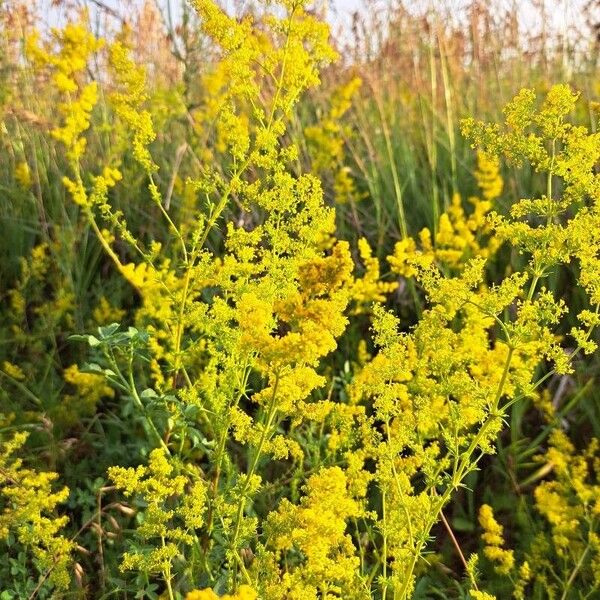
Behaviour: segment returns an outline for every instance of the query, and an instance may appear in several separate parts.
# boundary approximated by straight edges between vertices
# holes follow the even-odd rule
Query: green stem
[[[382,590],[382,600],[386,600],[387,594],[388,585],[387,578],[387,521],[386,498],[386,493],[384,489],[382,492],[382,510],[383,532],[382,561],[383,589]]]
[[[276,401],[279,382],[279,374],[277,373],[275,377],[271,399],[268,409],[267,418],[254,456],[245,478],[244,484],[240,493],[240,498],[237,510],[235,524],[236,522],[234,533],[231,542],[231,546],[232,550],[237,557],[238,554],[237,544],[244,512],[246,505],[246,496],[251,481],[254,475],[263,451],[264,446],[269,436],[273,421],[277,412],[277,406]],[[248,583],[251,584],[251,580],[247,578]]]
[[[514,347],[510,346],[505,363],[502,376],[497,389],[488,417],[479,430],[466,451],[462,454],[458,469],[454,474],[450,483],[438,501],[431,513],[424,529],[424,533],[413,552],[413,558],[405,574],[402,588],[399,596],[400,600],[405,600],[416,564],[431,529],[438,520],[441,512],[453,493],[460,485],[469,467],[472,463],[471,458],[487,430],[498,416],[499,404],[503,394],[514,352]]]
[[[591,548],[589,542],[584,551],[581,555],[577,563],[573,569],[565,585],[563,592],[561,596],[561,600],[566,600],[570,589],[588,554]]]
[[[1,369],[0,370],[0,376],[4,376],[6,378],[16,387],[22,392],[29,398],[31,399],[36,406],[40,407],[44,406],[42,400],[35,395],[29,388],[13,377]]]
[[[121,382],[125,390],[129,392],[134,403],[140,411],[149,427],[155,436],[160,446],[168,456],[171,454],[169,449],[153,421],[147,413],[144,405],[137,391],[133,375],[131,360],[128,366],[128,372],[127,377],[124,376],[113,354],[110,350],[104,352],[105,357]]]
[[[169,600],[175,600],[171,582],[172,577],[171,572],[171,565],[169,561],[163,574],[168,593]],[[163,549],[166,547],[165,540],[164,536],[161,536],[161,540]]]

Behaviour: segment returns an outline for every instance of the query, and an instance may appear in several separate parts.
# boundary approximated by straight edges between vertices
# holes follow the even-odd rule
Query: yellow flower
[[[263,582],[271,589],[270,598],[296,598],[304,590],[339,590],[335,597],[339,594],[344,598],[344,590],[352,590],[356,584],[358,559],[350,537],[345,533],[347,520],[362,515],[362,507],[348,494],[348,483],[344,472],[337,467],[323,469],[309,479],[306,486],[306,494],[298,507],[284,499],[277,510],[270,513],[267,519],[268,537],[269,542],[267,548],[273,560],[284,562],[288,553],[297,550],[303,558],[301,562],[286,572],[279,580]],[[317,598],[312,594],[305,597]]]
[[[372,251],[366,238],[361,238],[358,243],[359,251],[365,270],[362,277],[354,279],[350,292],[351,297],[357,304],[355,311],[357,313],[366,310],[366,305],[375,302],[384,302],[387,296],[398,287],[398,282],[385,282],[380,280],[380,272],[379,261],[372,255]]]
[[[153,127],[151,113],[142,107],[148,97],[145,88],[145,70],[130,59],[128,50],[122,42],[115,42],[109,49],[111,65],[113,69],[118,87],[118,91],[113,92],[110,96],[110,101],[117,115],[133,133],[133,139],[132,144],[134,157],[142,167],[147,174],[157,171],[158,167],[154,162],[147,147],[156,137]]]
[[[491,562],[495,563],[495,568],[498,573],[506,575],[510,573],[514,566],[514,554],[512,550],[506,550],[501,547],[504,545],[503,531],[503,527],[495,520],[492,509],[489,505],[484,504],[480,507],[479,516],[479,522],[484,531],[482,538],[485,543],[484,554]]]
[[[99,325],[106,325],[115,322],[120,322],[125,314],[125,310],[113,306],[105,296],[102,296],[97,307],[92,312],[94,322]]]
[[[2,370],[8,375],[14,379],[18,381],[22,381],[26,379],[26,376],[23,370],[19,366],[5,360],[2,364]]]
[[[68,521],[67,516],[58,516],[56,512],[58,505],[66,502],[70,491],[65,487],[58,491],[53,490],[55,481],[58,477],[57,473],[37,471],[24,467],[22,461],[13,455],[23,447],[27,439],[27,433],[17,433],[8,440],[0,439],[0,504],[3,508],[0,517],[0,539],[6,539],[11,532],[23,547],[31,554],[32,562],[41,574],[48,575],[50,581],[58,590],[65,591],[71,582],[72,562],[71,555],[75,548],[75,543],[60,534],[61,529],[65,527]]]
[[[236,594],[227,594],[223,596],[218,596],[212,589],[196,590],[189,592],[186,596],[186,600],[256,600],[258,597],[256,592],[248,585],[241,585]]]
[[[168,456],[164,448],[157,448],[150,453],[148,466],[141,465],[135,468],[110,467],[108,473],[116,488],[123,490],[125,497],[140,497],[146,506],[136,532],[136,536],[139,540],[157,546],[149,553],[145,553],[133,542],[133,551],[125,553],[120,567],[122,571],[133,570],[165,574],[179,552],[178,545],[192,545],[196,539],[193,533],[203,525],[207,494],[207,485],[193,467],[189,466],[184,469],[180,462]]]
[[[31,174],[28,164],[24,161],[22,161],[17,164],[15,168],[14,175],[16,180],[22,188],[26,189],[30,188],[32,183]]]
[[[496,596],[490,594],[486,592],[477,590],[471,590],[469,593],[473,600],[496,600]]]
[[[497,156],[487,155],[481,151],[477,153],[477,169],[475,172],[475,176],[483,197],[486,201],[491,202],[498,198],[501,194],[503,189],[503,180],[500,174],[500,162]]]
[[[419,234],[420,247],[413,238],[406,238],[396,243],[393,255],[387,257],[393,272],[405,277],[414,277],[416,273],[415,266],[426,267],[434,262],[444,268],[460,270],[474,257],[481,256],[487,258],[492,257],[500,247],[501,241],[494,233],[488,218],[494,202],[501,193],[504,184],[499,172],[499,159],[480,152],[478,156],[478,167],[475,173],[483,198],[473,197],[467,199],[472,206],[471,214],[466,214],[460,194],[454,194],[451,203],[446,212],[441,215],[437,224],[437,230],[434,241],[431,231],[425,227]]]

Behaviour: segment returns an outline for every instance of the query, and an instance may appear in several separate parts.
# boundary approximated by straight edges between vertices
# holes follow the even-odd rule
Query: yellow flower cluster
[[[513,597],[518,600],[529,598],[528,589],[542,590],[553,596],[567,598],[571,589],[593,590],[600,584],[597,569],[600,558],[600,538],[596,531],[600,507],[600,479],[599,442],[595,437],[582,452],[578,453],[573,444],[562,430],[554,429],[550,434],[548,449],[544,454],[535,458],[543,465],[539,472],[544,474],[553,473],[552,477],[539,484],[534,491],[535,506],[549,525],[549,529],[542,527],[532,539],[524,554],[524,559],[520,566],[516,564],[513,551],[504,548],[503,529],[496,521],[490,506],[484,505],[480,509],[479,520],[484,531],[482,538],[485,543],[484,554],[495,566],[496,572],[509,578],[513,586]],[[556,576],[558,571],[564,574],[562,578]]]
[[[251,146],[253,137],[265,160],[273,159],[272,149],[275,136],[283,133],[284,121],[289,119],[291,110],[304,90],[319,83],[319,69],[336,57],[328,42],[328,27],[304,10],[304,2],[282,3],[283,16],[267,15],[255,23],[250,16],[239,20],[228,15],[210,0],[193,0],[193,4],[201,18],[202,29],[218,44],[221,54],[218,61],[203,78],[205,94],[202,107],[194,113],[197,129],[206,137],[206,131],[214,129],[216,142],[214,149],[226,160],[233,160],[237,166],[243,165]],[[214,153],[205,148],[208,164]]]
[[[526,348],[517,349],[500,341],[491,344],[488,332],[494,323],[494,318],[521,293],[521,282],[515,281],[501,289],[488,291],[485,297],[475,290],[481,284],[482,266],[467,265],[461,277],[443,279],[430,270],[423,271],[422,284],[437,304],[427,311],[411,334],[399,334],[397,318],[379,307],[375,311],[375,340],[381,350],[356,377],[351,390],[354,402],[372,399],[375,423],[381,423],[382,434],[372,457],[377,461],[376,480],[392,510],[377,525],[385,533],[387,551],[394,560],[393,586],[402,594],[408,594],[411,586],[415,555],[419,553],[446,500],[460,480],[473,468],[476,452],[492,452],[492,443],[501,426],[499,407],[501,398],[511,398],[532,376],[536,360],[532,361]],[[488,315],[472,304],[476,298],[491,309]],[[443,497],[437,497],[442,481],[447,481]],[[457,329],[452,323],[457,317],[462,326]]]
[[[203,526],[206,507],[207,485],[190,465],[185,469],[168,457],[163,449],[155,449],[150,454],[148,466],[140,466],[135,469],[131,468],[113,467],[109,468],[109,476],[117,488],[121,489],[126,497],[142,498],[146,505],[141,521],[136,530],[136,534],[143,545],[133,544],[135,551],[125,553],[121,567],[123,571],[134,569],[150,573],[162,574],[166,581],[170,582],[171,563],[179,553],[179,545],[190,545],[197,541],[196,531]]]
[[[500,174],[500,164],[497,156],[489,155],[489,156],[482,152],[478,152],[477,157],[477,168],[475,172],[475,176],[484,201],[492,203],[501,196],[503,190],[504,184],[503,180]],[[484,203],[479,208],[480,212],[491,208]]]
[[[93,311],[92,315],[94,322],[99,325],[105,325],[116,322],[120,322],[125,315],[125,311],[112,305],[108,299],[104,296],[102,296],[99,301],[98,306]]]
[[[534,391],[532,380],[541,361],[549,359],[557,373],[569,372],[572,354],[565,353],[554,330],[568,309],[541,284],[549,269],[575,258],[582,266],[579,283],[588,293],[592,306],[598,303],[597,269],[600,264],[597,209],[577,208],[584,199],[599,207],[600,179],[593,166],[600,156],[600,137],[563,122],[575,99],[568,87],[553,87],[539,111],[523,92],[507,108],[507,134],[499,126],[465,123],[465,129],[483,148],[478,176],[484,197],[470,224],[457,200],[441,220],[437,238],[442,243],[434,248],[427,231],[421,235],[422,251],[417,251],[415,242],[407,238],[398,245],[390,261],[397,273],[417,278],[430,304],[411,333],[400,334],[397,317],[378,307],[374,315],[374,338],[381,351],[357,374],[350,391],[354,402],[373,402],[373,427],[381,432],[372,457],[376,462],[375,480],[381,492],[383,507],[378,522],[387,556],[391,559],[391,576],[381,578],[383,594],[391,587],[399,599],[410,596],[417,561],[445,503],[484,453],[490,453],[508,407]],[[542,171],[550,170],[548,195],[541,200],[522,200],[514,206],[508,219],[490,213],[491,199],[502,187],[494,182],[499,164],[486,157],[503,154],[510,160],[526,158]],[[526,268],[504,278],[498,286],[486,284],[486,260],[504,240],[531,258]],[[486,556],[497,562],[500,573],[510,574],[514,568],[513,551],[503,550],[500,528],[487,508],[482,511],[482,523],[486,528]],[[578,315],[583,327],[571,331],[580,351],[591,352],[596,348],[589,336],[598,323],[598,311],[587,310]],[[549,134],[565,142],[550,155],[546,155],[544,141]],[[557,175],[565,182],[563,199],[553,199],[552,184]],[[565,226],[558,219],[568,206],[572,210]],[[532,135],[526,128],[536,122],[542,133]],[[489,242],[480,245],[477,235],[483,230]],[[518,220],[532,214],[531,223]],[[519,593],[526,587],[524,572]]]
[[[10,534],[14,534],[24,548],[28,549],[39,573],[45,577],[59,590],[67,590],[71,580],[71,555],[76,545],[60,533],[68,522],[67,516],[57,516],[57,507],[68,499],[69,491],[66,487],[58,491],[53,491],[53,485],[58,475],[52,472],[39,472],[24,466],[23,461],[14,456],[24,445],[27,439],[27,433],[16,433],[9,439],[0,441],[0,542],[5,542]]]
[[[518,165],[528,160],[536,171],[545,174],[547,192],[539,198],[521,200],[512,206],[509,218],[493,214],[493,228],[500,239],[508,240],[530,256],[530,265],[537,278],[541,277],[550,269],[575,259],[581,264],[579,282],[588,294],[592,306],[598,305],[600,298],[598,276],[600,272],[597,210],[591,208],[600,205],[599,176],[593,170],[600,154],[600,137],[598,133],[589,133],[585,127],[573,126],[566,118],[574,110],[578,97],[566,84],[551,87],[539,111],[536,105],[536,96],[532,90],[523,89],[506,108],[506,127],[481,123],[468,118],[463,124],[464,133],[487,151],[493,153],[502,152],[508,160]],[[562,182],[561,197],[556,197],[556,179]],[[590,206],[584,206],[570,214],[570,209],[580,206],[581,201],[589,202]]]
[[[189,592],[186,596],[186,600],[257,600],[258,597],[256,592],[249,586],[245,585],[241,585],[236,594],[227,594],[223,596],[218,596],[212,589],[196,590]]]
[[[64,100],[58,104],[63,123],[52,130],[52,136],[63,144],[75,178],[64,176],[63,183],[75,203],[84,207],[88,206],[90,201],[80,173],[80,161],[85,151],[87,142],[84,134],[89,129],[92,112],[98,101],[98,83],[94,81],[84,83],[85,72],[90,58],[104,45],[104,41],[93,36],[83,22],[79,23],[68,23],[63,30],[52,29],[53,42],[59,46],[55,52],[51,47],[46,48],[40,47],[37,33],[28,38],[27,46],[29,55],[38,66],[47,66],[53,70],[53,80],[57,90]],[[102,177],[98,181],[101,188],[108,185]],[[97,189],[92,196],[98,196]]]
[[[75,403],[70,405],[69,410],[59,399],[58,394],[39,395],[43,400],[27,392],[32,387],[29,382],[46,377],[48,373],[42,375],[42,369],[48,367],[39,357],[48,351],[49,340],[55,340],[53,333],[59,330],[70,330],[74,327],[76,306],[73,280],[63,268],[63,261],[71,259],[76,249],[62,241],[49,239],[32,247],[28,257],[21,258],[18,278],[7,294],[8,298],[4,333],[16,341],[15,348],[5,354],[7,359],[2,366],[2,370],[15,380],[21,382],[20,392],[25,393],[29,401],[43,406],[44,412],[56,425],[70,423],[80,407]],[[14,397],[14,405],[25,400],[21,393]],[[61,380],[60,365],[56,365],[57,381]]]
[[[71,423],[75,423],[81,416],[93,414],[96,408],[97,403],[103,398],[114,398],[114,390],[106,384],[104,376],[92,373],[85,373],[80,371],[78,366],[75,364],[64,369],[63,376],[64,381],[74,387],[77,393],[73,394],[65,394],[62,401],[63,405],[62,409],[63,420],[67,420]]]
[[[18,381],[22,381],[26,379],[26,375],[21,367],[12,363],[8,361],[3,361],[2,366],[2,371],[10,377]]]
[[[545,455],[539,458],[552,468],[555,476],[553,480],[542,482],[535,490],[534,495],[537,509],[547,520],[551,527],[552,544],[558,556],[563,558],[573,556],[577,549],[582,553],[586,543],[591,544],[595,553],[600,550],[599,542],[594,533],[594,523],[600,514],[599,447],[598,439],[593,439],[583,453],[579,454],[564,432],[557,429],[552,432],[549,447]]]
[[[162,211],[181,247],[180,263],[161,259],[159,246],[146,253],[144,263],[122,265],[119,270],[140,292],[143,302],[135,320],[150,333],[151,369],[157,389],[169,389],[175,375],[182,374],[187,383],[178,393],[182,402],[212,415],[208,431],[216,448],[213,458],[214,484],[207,492],[206,529],[202,543],[212,547],[215,527],[229,543],[224,559],[230,570],[237,570],[248,545],[255,541],[257,519],[245,515],[249,500],[260,491],[259,462],[264,455],[302,460],[303,452],[297,442],[277,432],[286,421],[296,428],[306,421],[323,422],[332,412],[331,403],[314,401],[311,396],[326,380],[319,372],[320,360],[333,350],[346,324],[345,310],[349,300],[353,266],[348,244],[340,241],[324,252],[323,241],[334,229],[334,214],[324,206],[319,180],[309,175],[293,176],[287,166],[298,157],[296,148],[281,145],[291,108],[303,90],[318,82],[318,67],[334,55],[326,42],[327,30],[295,3],[284,17],[269,17],[258,23],[230,18],[212,2],[196,1],[203,28],[221,48],[222,56],[207,80],[210,84],[202,105],[194,114],[197,123],[215,128],[214,150],[224,155],[231,166],[229,175],[214,167],[211,155],[205,155],[199,179],[185,185],[213,200],[207,214],[177,225]],[[169,582],[177,546],[190,542],[175,501],[185,480],[178,475],[154,473],[157,457],[152,453],[150,467],[141,471],[110,469],[116,486],[144,497],[149,504],[137,533],[148,548],[125,556],[123,568],[160,573]],[[218,258],[205,246],[212,230],[234,194],[243,207],[260,212],[262,218],[250,228],[229,223],[224,234],[224,253]],[[246,473],[238,473],[236,484],[227,495],[216,495],[229,439],[248,447],[250,454]],[[122,117],[146,151],[152,136],[139,134],[146,120],[141,106],[142,80],[125,82],[135,93],[123,93]],[[378,264],[362,243],[367,273],[359,294],[362,302],[389,289],[379,282]],[[170,440],[179,441],[188,427],[173,413]],[[171,491],[169,499],[161,495],[160,482],[154,483],[152,499],[145,487],[163,476]],[[336,417],[338,446],[345,447],[344,423],[353,418]],[[272,96],[265,96],[264,73],[274,75],[278,85]],[[121,236],[137,248],[137,241],[118,230]],[[338,533],[348,552],[350,539]],[[107,210],[102,212],[114,226],[118,226]],[[148,174],[148,160],[137,160]],[[111,235],[103,235],[106,245],[112,245]],[[210,597],[213,592],[206,590],[194,593]],[[210,301],[191,301],[205,297],[208,288]],[[260,178],[248,174],[252,170],[262,173]],[[159,199],[156,186],[152,197]],[[247,396],[250,406],[240,401]]]
[[[354,77],[340,85],[333,91],[326,114],[314,125],[305,127],[304,136],[308,143],[314,171],[322,176],[333,173],[333,188],[335,196],[335,201],[341,204],[351,201],[357,201],[361,199],[356,187],[349,168],[344,163],[345,146],[347,138],[351,136],[351,129],[342,122],[342,118],[351,106],[352,100],[362,85],[362,80],[358,77]]]
[[[470,259],[479,256],[490,259],[497,251],[502,240],[494,234],[487,218],[503,188],[503,182],[500,172],[498,159],[480,152],[478,156],[478,165],[475,175],[483,198],[473,197],[468,199],[473,208],[470,214],[466,214],[459,194],[454,194],[450,207],[440,217],[434,237],[429,229],[425,228],[419,233],[418,240],[408,237],[396,243],[393,255],[387,257],[394,273],[406,277],[414,277],[416,268],[411,263],[417,259],[421,264],[436,263],[443,269],[461,270]]]
[[[522,90],[506,108],[506,126],[504,130],[497,126],[466,120],[463,124],[464,132],[488,151],[502,151],[508,159],[518,165],[526,160],[546,177],[546,193],[539,198],[520,200],[511,207],[510,216],[491,215],[493,228],[500,239],[509,241],[529,257],[529,264],[536,285],[549,271],[576,260],[581,267],[577,281],[589,298],[590,308],[577,315],[583,327],[571,329],[571,334],[581,352],[592,353],[597,346],[590,338],[590,334],[598,324],[598,307],[600,303],[600,237],[599,233],[600,176],[593,171],[600,156],[600,134],[587,132],[587,128],[570,124],[566,118],[574,108],[578,97],[567,85],[557,85],[552,87],[538,111],[533,90]],[[563,353],[556,351],[552,357],[558,364],[559,372],[568,372],[570,368]],[[556,180],[561,182],[561,196],[556,198]]]
[[[495,568],[498,573],[506,575],[510,573],[514,566],[514,555],[513,551],[504,549],[503,527],[495,520],[492,508],[489,505],[485,504],[480,507],[479,514],[479,523],[484,531],[482,538],[485,543],[484,554],[491,562],[495,563]]]
[[[368,242],[365,238],[361,238],[358,243],[358,248],[361,260],[364,266],[364,274],[359,278],[355,278],[351,286],[350,295],[352,299],[356,304],[354,312],[359,313],[365,311],[367,306],[374,302],[384,302],[388,295],[398,288],[398,283],[381,281],[379,260],[373,256],[371,248]]]
[[[27,38],[27,53],[37,65],[49,66],[52,70],[52,77],[57,90],[65,96],[65,101],[59,104],[59,110],[64,118],[63,125],[54,129],[52,135],[65,145],[70,160],[77,162],[85,151],[86,141],[83,135],[90,125],[91,112],[98,99],[98,87],[96,82],[82,84],[79,80],[88,63],[89,58],[103,46],[104,41],[93,36],[83,22],[79,23],[68,23],[63,30],[51,29],[53,42],[59,45],[59,51],[55,53],[39,45],[39,37],[36,32]]]
[[[265,600],[300,600],[368,597],[356,589],[360,584],[357,578],[358,559],[350,536],[346,533],[347,521],[364,515],[360,505],[349,495],[346,475],[338,466],[323,469],[307,481],[304,497],[297,506],[284,499],[278,509],[270,513],[265,523],[268,541],[257,562],[266,572],[259,572]],[[278,570],[282,564],[291,565],[283,571]]]
[[[21,161],[16,165],[14,175],[16,180],[23,189],[30,189],[32,182],[31,173],[28,165],[26,161]]]
[[[150,112],[142,107],[148,97],[145,88],[145,71],[143,67],[139,66],[130,58],[128,50],[122,42],[116,42],[109,47],[110,63],[116,78],[117,90],[111,93],[110,102],[116,114],[126,125],[133,134],[132,145],[133,156],[147,173],[152,173],[158,169],[151,156],[147,146],[155,139],[156,135],[154,131]]]

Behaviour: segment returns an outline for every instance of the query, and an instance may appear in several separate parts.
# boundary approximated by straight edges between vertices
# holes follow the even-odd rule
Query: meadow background
[[[413,256],[429,256],[443,279],[461,282],[469,259],[484,257],[486,289],[534,268],[540,248],[509,243],[492,228],[491,212],[505,215],[522,198],[553,197],[534,160],[512,160],[510,147],[492,143],[465,130],[464,118],[504,124],[506,104],[525,87],[542,99],[560,83],[580,94],[568,119],[589,129],[590,141],[570,167],[598,178],[600,3],[592,1],[546,2],[455,1],[308,5],[307,14],[331,29],[290,48],[298,54],[298,94],[280,106],[276,77],[254,89],[242,71],[234,25],[203,26],[215,16],[208,5],[198,15],[191,3],[2,0],[0,12],[0,598],[215,598],[214,593],[249,599],[386,598],[600,598],[599,355],[581,352],[568,336],[581,311],[594,309],[589,289],[599,272],[566,259],[542,270],[550,296],[569,307],[552,334],[573,357],[572,369],[552,369],[548,352],[530,368],[541,384],[526,393],[512,391],[489,444],[455,435],[457,447],[482,450],[417,543],[405,522],[386,522],[386,492],[394,497],[387,510],[426,513],[425,502],[450,485],[441,472],[428,484],[427,456],[438,440],[451,456],[445,423],[420,446],[394,447],[390,431],[403,435],[404,409],[384,410],[382,397],[401,405],[397,376],[378,372],[384,355],[393,371],[413,359],[445,398],[463,411],[461,392],[440,391],[445,376],[430,366],[444,350],[445,331],[461,332],[461,318],[441,326],[417,360],[393,349],[391,328],[374,303],[397,315],[399,340],[429,316],[435,285],[419,279]],[[488,380],[475,367],[491,357],[507,323],[517,322],[523,293],[517,292],[480,337],[466,338],[453,351],[481,391]],[[283,27],[270,25],[266,15],[284,18],[292,3],[223,5],[237,24],[249,13],[270,32],[250,49],[280,69]],[[265,123],[256,116],[273,98],[277,127],[257,157],[245,147]],[[272,410],[265,399],[287,368],[296,378],[286,391],[294,406]],[[319,179],[323,194],[287,182],[281,170],[295,179],[309,173]],[[385,490],[397,467],[413,504]],[[578,192],[565,214],[596,200],[593,182]],[[269,216],[291,193],[313,210],[295,205],[272,222]],[[300,350],[270,346],[298,332]],[[283,300],[273,296],[288,278],[299,283]],[[90,81],[98,86],[92,102],[79,102]],[[485,418],[479,414],[464,427],[477,433]],[[242,271],[263,287],[241,286]],[[323,34],[338,56],[313,41]],[[264,226],[269,243],[250,239]],[[299,356],[283,368],[278,353]],[[285,251],[266,253],[280,242],[285,230]],[[109,52],[116,43],[127,49],[127,57]],[[554,185],[555,199],[568,189],[568,183]],[[311,43],[323,54],[313,66]],[[559,211],[546,224],[565,224]],[[149,463],[147,471],[125,471]],[[236,171],[250,162],[248,175]]]

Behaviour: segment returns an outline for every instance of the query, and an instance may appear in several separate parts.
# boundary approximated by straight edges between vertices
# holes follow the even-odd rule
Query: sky
[[[552,30],[560,32],[563,28],[571,24],[581,25],[583,21],[583,7],[591,0],[492,0],[499,10],[517,8],[519,15],[519,26],[530,33],[539,30],[541,26],[540,13],[533,8],[534,3],[545,5]],[[328,19],[334,29],[349,29],[352,21],[352,14],[356,11],[366,16],[374,10],[382,10],[393,5],[394,0],[315,0],[316,3],[326,3],[328,10]],[[470,0],[405,0],[404,4],[412,7],[416,10],[423,10],[432,4],[445,6],[449,15],[458,15]],[[144,0],[67,0],[73,4],[86,4],[92,7],[97,3],[103,4],[125,17],[131,11],[132,6],[141,4]],[[61,22],[63,9],[52,6],[58,3],[54,0],[31,0],[38,8],[40,14],[45,16],[48,25],[53,26]],[[181,0],[153,0],[165,11],[169,5],[175,20],[181,13]],[[228,8],[249,0],[221,0],[221,4]]]

